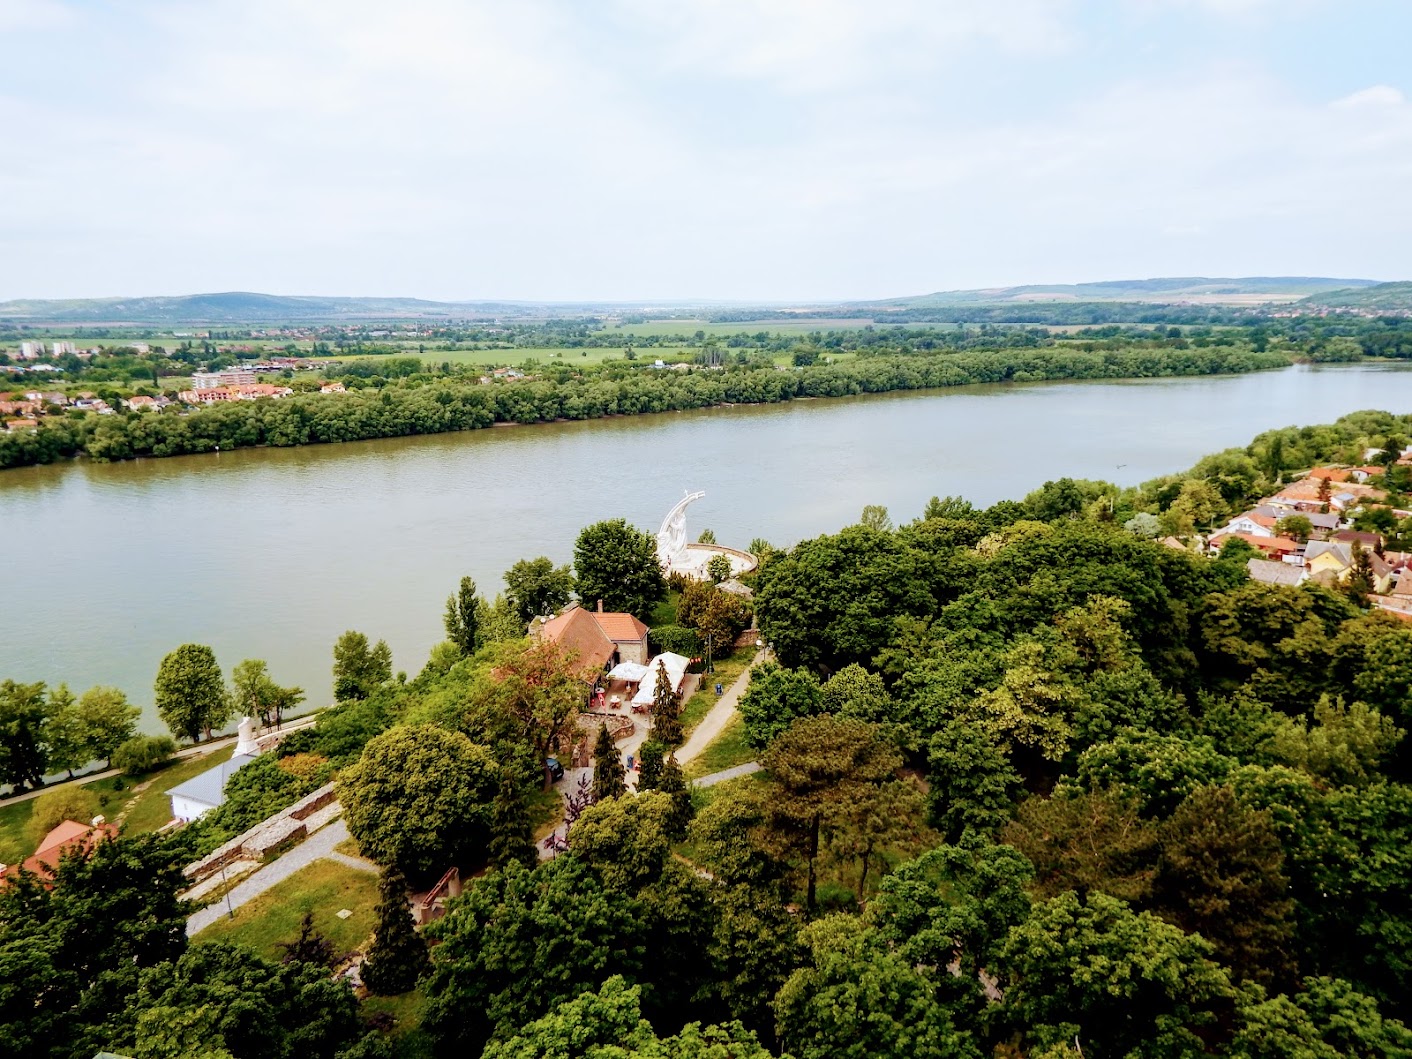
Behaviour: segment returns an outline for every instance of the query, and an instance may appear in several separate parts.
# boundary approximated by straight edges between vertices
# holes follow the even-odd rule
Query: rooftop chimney
[[[604,613],[603,602],[600,598],[597,602],[597,613]]]

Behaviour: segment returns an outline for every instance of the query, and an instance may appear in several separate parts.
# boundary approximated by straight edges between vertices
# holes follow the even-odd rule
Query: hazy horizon
[[[824,303],[1020,285],[1094,282],[1096,277],[1265,276],[1401,277],[1412,221],[1405,185],[1412,168],[1412,85],[1403,53],[1412,7],[1390,0],[1347,6],[1328,0],[730,0],[494,3],[415,0],[391,8],[364,0],[185,4],[142,0],[114,7],[70,0],[0,0],[8,62],[0,73],[0,116],[16,149],[0,177],[0,299],[135,297],[238,291],[300,296],[413,297],[436,301]]]

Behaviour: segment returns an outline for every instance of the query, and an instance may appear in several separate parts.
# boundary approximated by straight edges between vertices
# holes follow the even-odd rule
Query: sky
[[[1169,276],[1311,275],[1411,279],[1412,213],[1412,4],[1404,0],[374,0],[0,0],[0,137],[0,299],[257,291],[281,294],[416,296],[436,299],[822,301],[1019,284]]]

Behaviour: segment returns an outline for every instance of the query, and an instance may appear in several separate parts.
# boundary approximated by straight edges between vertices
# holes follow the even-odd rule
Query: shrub
[[[70,784],[42,794],[35,801],[31,817],[26,829],[28,838],[36,846],[48,832],[65,820],[74,820],[85,824],[98,814],[100,804],[98,796],[92,791],[79,785]]]
[[[135,736],[121,744],[112,755],[111,764],[131,776],[151,771],[168,761],[176,750],[175,741],[169,736]]]
[[[649,628],[649,644],[654,654],[669,652],[694,658],[701,650],[701,641],[695,630],[679,625],[666,625]]]

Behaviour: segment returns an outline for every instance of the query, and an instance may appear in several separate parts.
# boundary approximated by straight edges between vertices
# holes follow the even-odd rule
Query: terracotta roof
[[[631,614],[623,612],[594,612],[592,615],[605,635],[614,642],[636,642],[645,640],[648,634],[648,627]]]
[[[1293,552],[1297,550],[1299,544],[1291,539],[1279,537],[1269,538],[1237,532],[1217,534],[1211,538],[1211,545],[1218,548],[1228,538],[1237,538],[1261,550],[1283,552]]]
[[[1334,467],[1315,467],[1309,473],[1308,477],[1312,479],[1326,479],[1332,482],[1345,482],[1350,478],[1351,472],[1348,468]]]
[[[107,823],[101,823],[95,826],[66,819],[49,832],[40,843],[34,854],[18,865],[11,865],[4,871],[4,876],[18,875],[21,870],[33,873],[44,880],[51,879],[64,853],[71,849],[89,849],[95,842],[117,835],[117,827]]]
[[[611,658],[615,650],[614,642],[605,632],[592,614],[580,607],[575,606],[554,618],[544,622],[539,626],[538,637],[555,643],[566,650],[576,652],[581,663],[596,668],[602,668]]]

